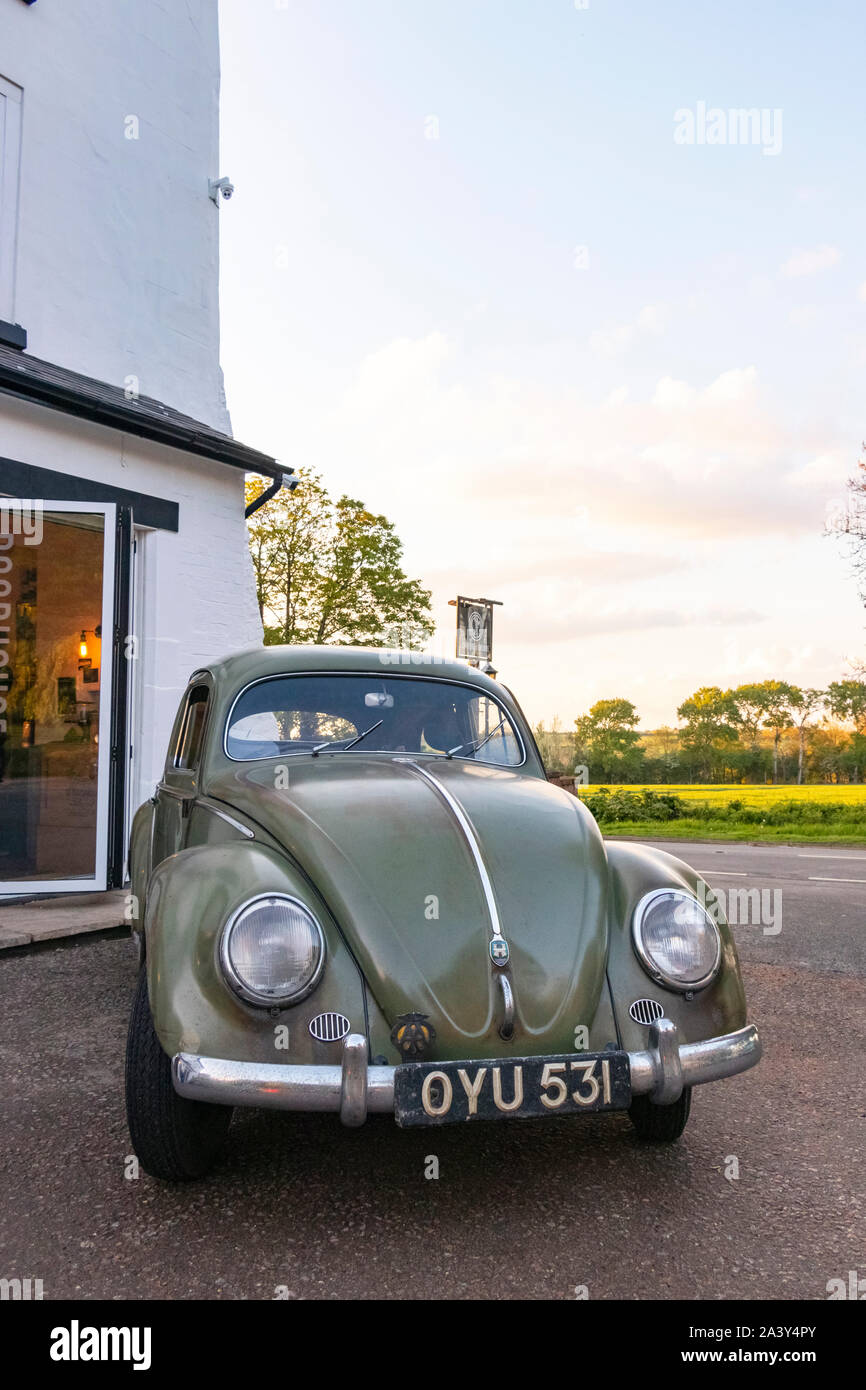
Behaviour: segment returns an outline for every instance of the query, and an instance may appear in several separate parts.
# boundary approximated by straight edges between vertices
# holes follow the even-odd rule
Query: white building
[[[99,889],[122,882],[127,821],[157,782],[179,693],[193,668],[220,653],[262,640],[245,534],[243,492],[245,470],[281,477],[275,461],[232,440],[219,363],[218,244],[220,211],[218,141],[219,62],[217,0],[0,0],[0,895]]]

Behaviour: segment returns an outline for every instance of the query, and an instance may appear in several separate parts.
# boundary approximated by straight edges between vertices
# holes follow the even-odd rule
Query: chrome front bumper
[[[238,1062],[179,1052],[172,1060],[173,1088],[185,1098],[218,1104],[316,1112],[339,1112],[344,1125],[361,1126],[369,1113],[393,1113],[395,1067],[368,1065],[367,1040],[360,1034],[350,1034],[345,1041],[340,1065],[288,1065]],[[684,1087],[707,1083],[747,1070],[759,1061],[763,1050],[756,1027],[750,1024],[735,1032],[698,1043],[680,1044],[677,1026],[664,1017],[649,1026],[649,1049],[629,1053],[632,1095],[648,1094],[658,1104],[670,1104],[678,1098]]]

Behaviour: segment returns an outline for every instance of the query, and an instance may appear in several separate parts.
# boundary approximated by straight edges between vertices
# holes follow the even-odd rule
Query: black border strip
[[[126,848],[125,837],[125,791],[129,758],[128,717],[129,669],[128,642],[130,625],[132,518],[129,507],[118,507],[115,534],[115,574],[113,616],[113,644],[108,819],[107,888],[117,888],[123,885]]]
[[[0,456],[0,493],[10,497],[64,501],[110,503],[132,510],[137,525],[174,532],[179,531],[179,505],[174,502],[64,473],[46,469]]]

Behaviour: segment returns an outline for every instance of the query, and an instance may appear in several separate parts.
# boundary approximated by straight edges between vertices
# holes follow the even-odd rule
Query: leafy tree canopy
[[[625,698],[598,700],[586,714],[575,720],[576,735],[579,753],[583,755],[593,778],[597,775],[605,779],[634,772],[643,759],[643,751],[639,746],[640,734],[637,729],[639,717],[634,705]]]
[[[702,687],[678,708],[677,715],[685,723],[682,738],[684,748],[692,753],[696,764],[707,776],[711,774],[716,750],[721,746],[732,744],[736,741],[738,732],[737,726],[740,718],[734,692],[716,687]]]
[[[853,723],[858,733],[862,733],[866,727],[866,682],[853,679],[848,679],[830,683],[827,692],[827,700],[831,713],[837,718],[849,720]]]
[[[358,645],[375,644],[419,646],[435,629],[430,613],[431,592],[405,574],[402,565],[403,548],[392,524],[385,516],[369,511],[362,501],[344,495],[334,503],[316,472],[298,469],[299,485],[293,493],[282,492],[266,503],[249,519],[248,526],[258,601],[267,643]],[[246,487],[247,504],[258,496],[266,485],[261,479],[250,479]]]

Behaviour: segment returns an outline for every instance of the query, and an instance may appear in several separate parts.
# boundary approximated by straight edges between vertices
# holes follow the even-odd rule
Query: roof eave
[[[202,434],[172,419],[163,421],[137,414],[134,400],[122,405],[95,399],[81,390],[29,374],[20,367],[23,358],[19,357],[15,368],[0,360],[0,392],[112,428],[251,472],[275,477],[283,471],[275,459],[225,436]]]

